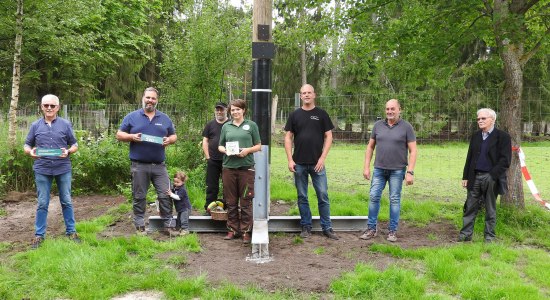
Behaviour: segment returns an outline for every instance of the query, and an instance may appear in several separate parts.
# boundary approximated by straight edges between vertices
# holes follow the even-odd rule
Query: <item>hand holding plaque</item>
[[[159,144],[163,145],[163,137],[159,137],[145,134],[141,134],[141,141],[143,142],[147,142]]]
[[[235,142],[227,142],[225,147],[226,149],[226,155],[230,156],[233,155],[238,155],[240,152],[239,146],[239,142],[237,141],[233,141]]]
[[[40,148],[39,148],[36,148],[35,151],[35,155],[38,156],[42,157],[45,156],[60,156],[63,154],[63,150],[61,149]]]

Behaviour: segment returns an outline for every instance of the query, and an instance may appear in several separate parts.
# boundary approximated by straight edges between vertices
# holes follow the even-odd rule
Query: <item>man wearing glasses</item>
[[[78,151],[78,145],[70,122],[57,116],[59,109],[59,97],[50,94],[44,96],[41,101],[41,107],[44,117],[32,123],[24,145],[24,152],[29,155],[35,160],[33,165],[38,201],[35,223],[35,236],[32,242],[32,248],[38,248],[45,238],[47,223],[47,218],[51,187],[54,179],[58,187],[59,198],[66,229],[66,236],[76,242],[80,242],[75,227],[75,221],[71,195],[72,164],[69,155]]]
[[[464,205],[463,212],[463,226],[460,231],[458,241],[463,242],[472,240],[474,225],[476,216],[482,205],[485,207],[485,221],[484,238],[485,242],[490,243],[494,241],[495,237],[496,213],[496,201],[497,193],[503,195],[506,191],[507,186],[506,175],[506,171],[509,167],[511,162],[511,139],[509,134],[499,129],[495,128],[496,114],[494,110],[487,108],[483,108],[477,111],[477,123],[480,129],[472,135],[468,151],[462,179],[462,186],[467,189],[467,198]]]

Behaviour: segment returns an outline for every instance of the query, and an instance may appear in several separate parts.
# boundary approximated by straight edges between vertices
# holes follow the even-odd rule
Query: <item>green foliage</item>
[[[185,114],[189,115],[202,116],[202,122],[212,115],[204,112],[211,112],[215,101],[241,97],[247,91],[243,88],[242,79],[248,71],[250,57],[250,33],[251,23],[250,12],[218,1],[202,1],[200,6],[193,2],[181,2],[177,9],[182,18],[175,19],[162,37],[163,51],[163,58],[161,69],[163,80],[159,85],[168,92],[162,97],[171,103],[185,103]]]
[[[501,244],[486,245],[481,243],[466,243],[451,247],[435,248],[424,248],[413,250],[407,250],[391,245],[374,244],[369,249],[376,252],[388,254],[400,258],[406,258],[416,260],[423,265],[424,279],[436,282],[431,286],[432,291],[441,294],[460,295],[465,298],[500,299],[505,298],[540,299],[544,298],[539,289],[529,282],[536,279],[542,286],[548,286],[548,281],[543,279],[549,271],[542,266],[536,265],[533,259],[540,262],[548,261],[548,253],[539,250],[527,249],[514,249]],[[524,272],[530,278],[522,280]],[[353,275],[359,277],[357,269]],[[409,267],[401,267],[400,269],[409,270]],[[537,274],[534,270],[542,273]]]
[[[326,249],[323,247],[316,247],[313,251],[313,253],[317,255],[321,255],[325,253]]]
[[[501,233],[515,242],[520,242],[526,244],[532,244],[542,246],[550,250],[550,240],[546,237],[550,236],[550,229],[548,225],[550,222],[550,214],[539,205],[528,204],[524,210],[519,210],[508,207],[499,207],[498,213],[497,232]]]
[[[118,192],[117,186],[128,181],[130,177],[129,173],[128,144],[117,142],[113,136],[111,136],[99,141],[87,143],[79,142],[79,151],[72,155],[73,175],[74,180],[72,185],[74,193],[105,193],[110,194]]]
[[[340,297],[346,298],[381,299],[422,299],[427,287],[427,283],[425,279],[416,275],[413,271],[406,270],[393,266],[384,271],[380,272],[372,267],[364,264],[358,264],[354,272],[344,274],[341,279],[335,280],[331,285],[331,291]]]
[[[147,51],[154,41],[149,31],[149,26],[160,14],[160,1],[137,0],[125,3],[116,0],[94,1],[89,0],[69,1],[31,1],[24,2],[24,24],[22,61],[28,66],[22,70],[21,93],[21,105],[47,93],[56,93],[65,102],[80,102],[99,94],[96,88],[105,89],[105,79],[124,67],[133,63],[140,67],[127,77],[137,77],[140,70],[145,64],[150,55]],[[0,48],[5,49],[13,40],[13,17],[15,9],[11,6],[2,19],[9,20],[10,26],[0,27]],[[11,81],[11,73],[0,74],[1,83]],[[1,59],[2,70],[13,63],[10,59]],[[131,85],[125,92],[132,91]]]
[[[9,191],[25,191],[30,189],[34,186],[33,159],[26,155],[22,147],[18,147],[10,152],[0,152],[2,156],[0,159],[0,195],[4,194]]]

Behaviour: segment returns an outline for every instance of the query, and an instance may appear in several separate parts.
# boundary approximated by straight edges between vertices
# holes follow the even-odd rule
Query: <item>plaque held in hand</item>
[[[239,144],[238,140],[233,142],[227,142],[226,145],[226,155],[230,156],[232,155],[236,155],[240,153]]]

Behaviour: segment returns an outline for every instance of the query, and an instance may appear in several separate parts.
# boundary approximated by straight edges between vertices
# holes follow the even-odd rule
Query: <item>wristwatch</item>
[[[414,171],[410,170],[411,171],[407,171],[407,173],[414,176]]]

